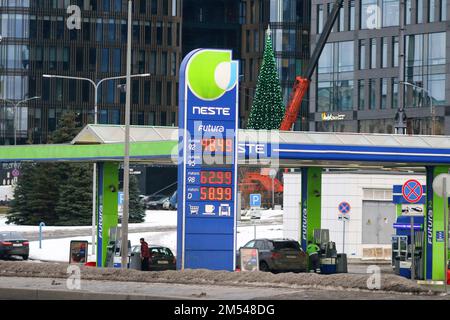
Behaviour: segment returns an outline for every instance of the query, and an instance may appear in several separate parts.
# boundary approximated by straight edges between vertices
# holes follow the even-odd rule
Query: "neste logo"
[[[188,85],[194,95],[203,100],[207,100],[209,101],[218,99],[226,92],[232,90],[236,85],[238,81],[238,61],[232,60],[231,51],[227,50],[222,50],[204,49],[198,51],[191,57],[186,70],[186,76]]]
[[[219,115],[230,116],[231,114],[231,109],[227,107],[204,107],[194,106],[193,109],[193,114],[196,115]]]

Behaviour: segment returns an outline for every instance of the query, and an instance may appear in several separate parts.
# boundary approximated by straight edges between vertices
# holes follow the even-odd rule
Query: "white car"
[[[164,201],[162,205],[162,207],[164,210],[168,210],[172,209],[170,207],[170,198],[166,198],[168,199]]]

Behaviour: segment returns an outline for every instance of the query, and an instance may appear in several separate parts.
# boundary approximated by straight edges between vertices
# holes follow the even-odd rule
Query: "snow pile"
[[[39,250],[39,241],[30,241],[30,258],[34,260],[65,262],[68,261],[71,240],[87,241],[91,242],[91,236],[85,236],[81,237],[75,237],[59,239],[50,239],[42,241],[42,248]],[[282,237],[282,225],[270,225],[268,226],[242,226],[238,227],[237,238],[237,249],[243,246],[249,241],[253,239],[255,234],[257,238],[261,238],[265,237],[270,238],[278,238]],[[176,256],[176,241],[177,239],[176,230],[172,230],[174,231],[129,233],[129,240],[131,241],[131,245],[139,245],[139,238],[144,237],[149,244],[149,245],[168,246]],[[91,246],[89,246],[89,253],[92,252]]]
[[[291,273],[275,274],[260,272],[240,272],[212,271],[203,269],[179,271],[147,272],[132,270],[81,267],[81,274],[82,280],[100,280],[153,283],[202,284],[229,286],[239,286],[299,288],[337,289],[368,290],[367,285],[369,274],[344,274],[322,275],[306,273],[295,274]],[[24,263],[5,261],[0,261],[0,276],[54,278],[67,279],[67,264],[43,263]],[[395,275],[381,274],[381,291],[422,294],[431,294],[432,292],[407,279]]]

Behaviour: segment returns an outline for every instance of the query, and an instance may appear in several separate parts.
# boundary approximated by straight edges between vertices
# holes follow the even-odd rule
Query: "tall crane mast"
[[[280,130],[286,131],[291,130],[297,119],[303,99],[309,87],[311,80],[311,78],[318,63],[318,61],[333,27],[334,24],[338,16],[340,8],[342,7],[343,0],[335,0],[332,10],[327,20],[322,32],[311,56],[308,67],[304,76],[297,76],[289,100],[283,120],[280,126]]]

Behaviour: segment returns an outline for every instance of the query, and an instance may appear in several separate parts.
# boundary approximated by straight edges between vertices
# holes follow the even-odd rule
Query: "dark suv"
[[[307,272],[308,268],[308,258],[305,252],[301,248],[297,241],[290,239],[256,239],[248,242],[243,248],[254,248],[258,249],[259,259],[259,267],[261,271],[278,272]],[[238,252],[237,263],[240,269],[240,258]]]

